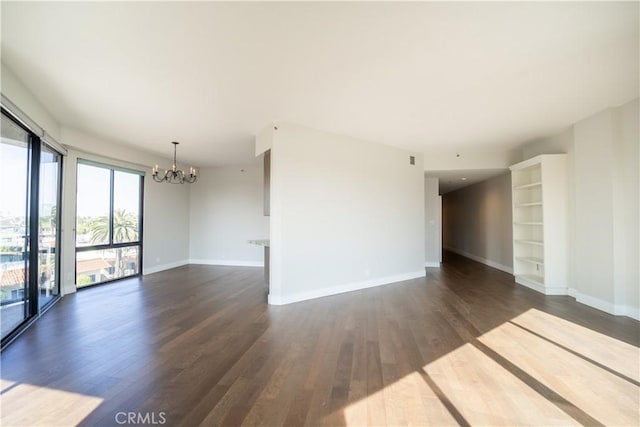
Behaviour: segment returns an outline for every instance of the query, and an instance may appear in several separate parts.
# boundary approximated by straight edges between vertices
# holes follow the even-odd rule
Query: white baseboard
[[[640,321],[640,309],[638,308],[622,305],[617,305],[607,301],[581,293],[575,288],[553,288],[544,287],[520,277],[516,277],[515,282],[547,295],[567,295],[573,297],[577,302],[607,313],[618,316],[626,316]]]
[[[505,272],[513,275],[513,268],[481,257],[475,255],[458,249],[449,247],[445,247],[444,249],[455,253],[481,263]]]
[[[154,273],[174,268],[186,265],[190,263],[189,260],[182,260],[169,263],[158,265],[151,267],[143,267],[143,275],[153,274]]]
[[[545,287],[545,290],[542,292],[546,295],[555,296],[564,296],[568,295],[568,288],[564,287]]]
[[[426,268],[437,268],[441,267],[441,263],[439,262],[426,262],[425,265]]]
[[[617,315],[621,315],[629,317],[636,320],[640,321],[640,308],[625,306],[618,305],[616,307],[618,311]]]
[[[546,295],[562,296],[569,294],[569,289],[565,287],[544,286],[534,281],[528,279],[524,277],[516,275],[515,280],[516,283],[524,286]]]
[[[268,297],[268,303],[272,305],[283,305],[313,299],[348,292],[369,288],[390,284],[427,276],[424,270],[418,271],[376,279],[349,283],[343,285],[307,291],[286,295],[275,295],[270,293]]]
[[[613,315],[622,316],[626,316],[640,321],[640,309],[638,308],[622,305],[617,305],[610,302],[575,291],[575,297],[577,302],[581,303]]]
[[[232,266],[255,267],[264,267],[264,261],[257,261],[235,260],[226,260],[204,259],[189,259],[190,264],[212,265],[223,266]]]
[[[615,304],[604,300],[581,293],[577,291],[575,297],[577,302],[581,303],[605,312],[615,315],[617,310]]]
[[[539,284],[522,277],[517,276],[516,275],[514,280],[515,282],[516,283],[534,290],[543,294],[545,294],[545,287]]]

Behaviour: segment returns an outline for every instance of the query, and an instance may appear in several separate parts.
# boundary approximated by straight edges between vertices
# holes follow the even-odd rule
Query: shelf
[[[511,176],[513,248],[513,271],[516,283],[530,288],[547,295],[566,294],[568,286],[565,272],[569,266],[568,240],[565,231],[568,227],[566,213],[569,190],[566,173],[567,167],[567,154],[546,154],[534,157],[511,166]]]
[[[543,286],[544,286],[544,278],[541,276],[534,275],[530,274],[520,274],[522,275],[517,275],[517,276],[530,282],[532,282],[538,285]]]
[[[530,244],[531,245],[543,246],[543,242],[542,241],[526,240],[515,240],[516,243]]]
[[[516,207],[521,207],[538,206],[542,206],[542,202],[532,202],[528,203],[522,203],[515,206]]]
[[[539,265],[544,265],[544,263],[543,259],[539,258],[531,257],[516,257],[516,260],[524,262],[526,262]]]
[[[542,184],[542,182],[533,182],[535,183],[524,184],[526,185],[521,185],[514,187],[515,190],[526,189],[534,187],[541,186]]]

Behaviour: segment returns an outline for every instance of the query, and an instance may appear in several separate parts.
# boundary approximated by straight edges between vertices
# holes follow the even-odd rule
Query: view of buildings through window
[[[28,218],[27,214],[29,165],[29,134],[3,115],[2,120],[2,140],[0,146],[0,160],[3,173],[13,178],[0,181],[0,257],[1,264],[0,275],[0,291],[1,301],[0,310],[3,337],[25,320],[28,314],[27,300],[28,292],[25,270],[28,264],[27,237]]]
[[[57,262],[56,252],[58,235],[57,231],[58,223],[58,200],[60,184],[60,176],[61,158],[60,154],[43,145],[40,156],[39,206],[38,238],[38,282],[39,296],[38,303],[41,308],[45,306],[59,294]]]
[[[2,337],[4,338],[26,320],[48,304],[59,294],[58,265],[58,208],[60,189],[61,155],[41,142],[3,113],[2,118],[2,136],[0,144],[0,167],[7,178],[0,183],[0,308]],[[37,213],[31,203],[30,193],[37,190],[38,197],[37,210],[38,219],[34,226],[30,220],[31,216]],[[30,281],[30,253],[37,250],[37,266]],[[37,234],[37,247],[30,248],[30,239],[31,233]],[[35,157],[36,166],[37,174],[33,174],[32,166]],[[34,176],[38,185],[33,185]]]
[[[60,295],[59,248],[60,199],[62,156],[3,112],[0,145],[0,169],[8,179],[0,181],[0,320],[3,341]],[[139,274],[141,266],[141,238],[142,176],[135,172],[79,161],[77,171],[76,244],[76,285],[81,287]],[[38,199],[31,200],[34,191]]]
[[[140,270],[140,259],[141,189],[142,177],[137,174],[92,164],[79,163],[77,170],[76,252],[76,285],[81,287],[138,274]]]

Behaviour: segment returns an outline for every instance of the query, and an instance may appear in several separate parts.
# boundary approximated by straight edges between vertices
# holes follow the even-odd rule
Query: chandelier
[[[159,183],[165,182],[173,184],[194,183],[197,179],[197,168],[190,167],[188,175],[181,170],[177,169],[176,152],[177,146],[180,142],[173,141],[171,142],[174,146],[174,156],[172,169],[164,171],[164,172],[160,177],[157,163],[154,167],[152,176],[154,180]]]

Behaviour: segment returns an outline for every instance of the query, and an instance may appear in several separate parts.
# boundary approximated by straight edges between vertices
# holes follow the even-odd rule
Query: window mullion
[[[99,263],[83,265],[83,272],[90,272],[83,282],[77,284],[78,289],[95,284],[104,283],[135,275],[141,275],[142,269],[142,233],[143,183],[143,175],[130,172],[125,172],[112,168],[108,168],[108,175],[102,175],[102,185],[106,184],[105,177],[109,181],[109,187],[100,192],[108,191],[108,213],[107,222],[108,232],[106,241],[102,244],[94,244],[90,246],[79,246],[76,240],[76,281],[79,282],[80,273],[78,269],[79,262],[78,254],[83,253],[83,261],[90,260],[94,251],[97,258],[101,257],[115,263],[108,273],[103,272],[104,266]],[[123,193],[120,189],[120,175],[116,176],[116,172],[136,176],[139,188],[138,197],[138,237],[136,241],[122,241],[132,237],[130,233],[132,223],[127,215],[122,225],[116,217],[116,208],[123,209],[121,203],[128,207],[132,200],[127,187]],[[85,164],[90,167],[107,169],[107,166],[90,164],[79,160],[78,167]],[[116,177],[119,181],[118,206],[116,206],[115,194],[116,188]],[[134,185],[128,177],[124,185]],[[126,202],[121,202],[120,197],[129,197]],[[135,264],[129,268],[130,263]],[[98,251],[109,251],[108,253]],[[134,252],[137,254],[137,260]]]
[[[31,150],[30,181],[29,196],[30,200],[29,205],[29,252],[28,289],[30,302],[29,303],[29,312],[30,316],[36,316],[38,312],[38,291],[39,241],[39,186],[40,164],[41,141],[38,136],[32,135],[30,139]]]
[[[109,229],[109,245],[112,246],[114,242],[114,215],[115,217],[114,208],[114,170],[110,168],[110,209],[109,222],[110,220]]]

